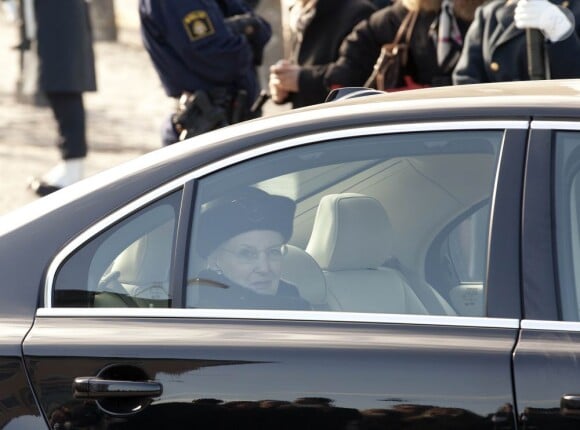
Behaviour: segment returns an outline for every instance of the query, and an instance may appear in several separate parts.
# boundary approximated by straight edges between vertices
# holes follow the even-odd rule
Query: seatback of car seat
[[[311,255],[300,248],[292,245],[287,245],[287,251],[282,266],[282,272],[281,279],[292,284],[297,287],[301,296],[309,302],[314,310],[328,310],[327,297],[326,281],[321,269]]]
[[[173,235],[173,223],[166,223],[138,239],[116,257],[111,267],[110,273],[115,276],[115,282],[119,283],[119,290],[116,294],[106,291],[95,296],[95,307],[135,306],[140,307],[169,307],[169,276]],[[117,297],[125,294],[128,298]]]
[[[393,233],[387,214],[379,201],[369,196],[353,193],[325,195],[321,200],[316,215],[311,236],[306,250],[322,268],[325,277],[330,309],[353,312],[365,312],[426,314],[427,310],[401,275],[395,269],[380,268],[392,253]]]

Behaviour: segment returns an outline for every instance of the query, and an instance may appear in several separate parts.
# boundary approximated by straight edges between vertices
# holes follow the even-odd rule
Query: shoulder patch
[[[209,36],[215,33],[215,28],[210,18],[205,10],[198,10],[188,13],[182,20],[186,32],[190,40],[193,41]]]

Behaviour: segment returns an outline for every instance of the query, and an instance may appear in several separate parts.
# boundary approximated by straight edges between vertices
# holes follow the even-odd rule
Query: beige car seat
[[[94,302],[94,307],[169,307],[170,303],[169,284],[169,278],[174,226],[172,221],[160,226],[137,240],[117,256],[111,266],[108,276],[111,287],[105,285],[106,289],[95,295]]]
[[[311,236],[306,249],[322,269],[325,277],[329,305],[330,309],[343,311],[409,314],[427,314],[427,311],[417,296],[398,271],[380,266],[391,256],[393,239],[392,228],[385,210],[379,201],[371,197],[353,193],[325,195],[321,200],[316,215]]]
[[[287,245],[287,253],[284,258],[282,266],[282,272],[281,279],[290,283],[297,287],[302,298],[308,301],[314,310],[328,310],[326,282],[323,272],[311,255],[300,248],[292,245]]]

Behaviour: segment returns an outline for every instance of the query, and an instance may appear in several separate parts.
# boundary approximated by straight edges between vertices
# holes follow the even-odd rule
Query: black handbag
[[[419,85],[415,84],[409,76],[405,76],[405,71],[408,59],[410,42],[419,11],[409,11],[403,20],[395,36],[393,42],[387,43],[382,46],[380,54],[373,68],[373,72],[365,83],[365,87],[374,88],[382,91],[386,91],[396,89],[398,90],[422,87]]]

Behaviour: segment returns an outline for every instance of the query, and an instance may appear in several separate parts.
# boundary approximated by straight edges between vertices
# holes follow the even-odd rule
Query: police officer
[[[243,0],[139,0],[139,10],[144,46],[149,54],[167,95],[180,100],[177,114],[170,115],[163,127],[162,143],[166,145],[176,142],[181,137],[187,137],[252,117],[250,109],[260,90],[259,83],[253,64],[272,35],[270,25],[252,11]]]
[[[492,0],[477,10],[475,19],[467,33],[461,56],[453,73],[453,84],[464,84],[486,82],[530,80],[526,47],[526,29],[536,29],[541,31],[545,39],[544,48],[547,78],[569,78],[580,77],[580,0]]]
[[[31,0],[21,2],[21,6],[29,9],[23,10],[25,33],[30,40],[25,41],[31,47],[36,47],[39,62],[38,75],[39,90],[45,94],[57,122],[59,135],[57,145],[60,150],[62,161],[42,177],[30,179],[29,186],[37,195],[43,196],[82,179],[84,171],[84,163],[87,153],[85,108],[83,102],[83,91],[96,91],[96,79],[91,27],[88,6],[85,0],[61,0],[54,2],[43,0]]]

